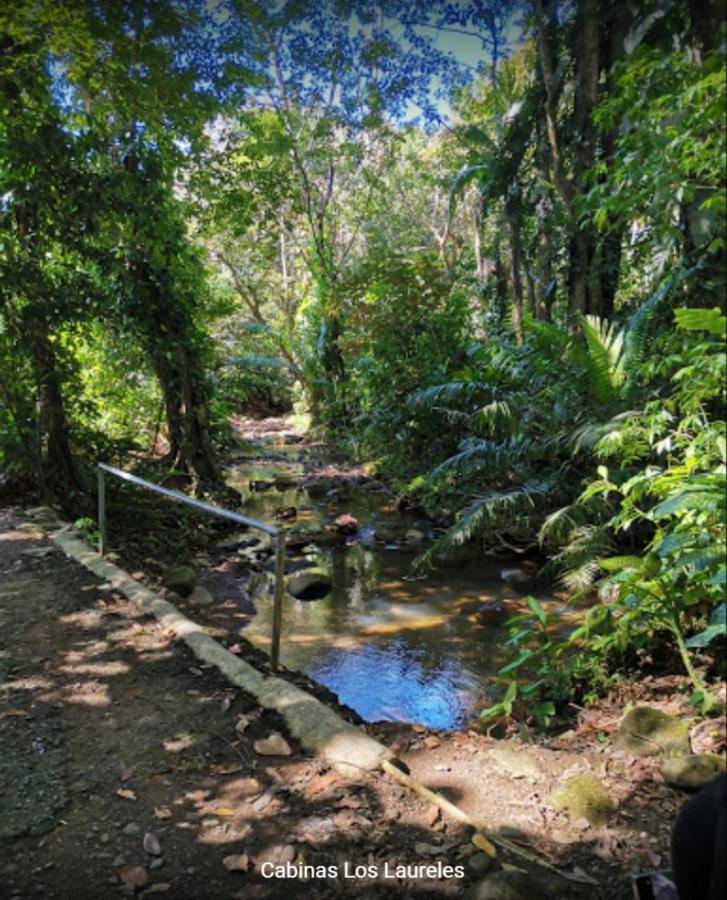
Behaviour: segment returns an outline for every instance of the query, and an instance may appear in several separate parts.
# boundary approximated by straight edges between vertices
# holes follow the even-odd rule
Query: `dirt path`
[[[635,865],[667,863],[669,824],[681,797],[654,779],[653,763],[634,766],[603,756],[580,732],[554,749],[494,741],[478,734],[432,734],[410,726],[372,725],[366,729],[392,746],[422,782],[438,790],[489,826],[569,871],[584,869],[600,886],[573,885],[505,852],[494,866],[470,842],[467,830],[383,775],[360,785],[345,781],[322,761],[302,754],[275,715],[264,712],[212,670],[200,668],[184,646],[80,566],[64,558],[41,531],[24,524],[18,512],[0,510],[0,898],[92,898],[161,893],[180,900],[255,897],[460,897],[491,867],[516,884],[525,869],[530,879],[515,895],[527,900],[575,897],[620,900],[632,896],[625,875]],[[547,795],[565,774],[586,770],[604,777],[620,804],[616,821],[596,831],[582,822],[570,823],[547,804]],[[287,864],[327,867],[312,879],[263,877],[264,871]],[[281,733],[291,746],[289,756],[255,753],[254,743]],[[398,872],[397,866],[438,866],[437,873]],[[357,866],[369,867],[378,877],[343,878]]]

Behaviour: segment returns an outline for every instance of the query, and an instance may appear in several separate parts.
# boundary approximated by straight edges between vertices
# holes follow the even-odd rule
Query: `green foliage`
[[[628,357],[622,332],[593,316],[582,321],[582,337],[546,323],[530,322],[524,343],[484,344],[472,353],[466,380],[439,385],[416,393],[409,403],[416,412],[423,409],[447,422],[450,431],[464,435],[458,452],[438,464],[431,472],[426,485],[438,500],[461,508],[455,523],[421,560],[425,564],[445,556],[457,546],[476,537],[506,536],[509,541],[527,543],[546,518],[569,495],[576,497],[591,457],[596,425],[625,403]]]
[[[725,410],[725,317],[716,310],[678,310],[675,317],[682,329],[709,331],[708,336],[697,334],[675,361],[672,377],[673,395],[613,421],[594,451],[611,466],[598,465],[598,473],[567,512],[561,511],[557,520],[569,524],[571,542],[559,556],[564,564],[577,555],[584,528],[576,523],[584,508],[592,521],[600,511],[600,521],[588,527],[613,548],[638,530],[647,536],[643,550],[631,554],[593,553],[591,571],[598,598],[582,615],[582,622],[566,636],[541,642],[537,660],[530,648],[533,638],[532,627],[517,636],[517,657],[500,674],[523,670],[516,691],[534,690],[536,696],[557,701],[576,687],[592,691],[617,664],[623,666],[636,651],[653,651],[669,633],[694,686],[696,699],[706,711],[714,701],[689,651],[705,649],[711,642],[724,637],[727,528]]]

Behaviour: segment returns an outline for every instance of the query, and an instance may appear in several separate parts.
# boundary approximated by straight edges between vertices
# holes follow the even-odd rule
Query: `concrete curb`
[[[113,586],[147,613],[153,616],[166,628],[173,630],[201,661],[215,666],[230,682],[254,696],[263,707],[277,712],[283,717],[290,732],[308,752],[319,755],[350,777],[361,776],[362,772],[380,771],[383,761],[395,759],[390,750],[346,721],[316,698],[283,679],[264,675],[246,662],[226,650],[199,625],[182,614],[174,605],[160,597],[113,563],[90,548],[67,526],[50,533],[50,538],[64,553]]]

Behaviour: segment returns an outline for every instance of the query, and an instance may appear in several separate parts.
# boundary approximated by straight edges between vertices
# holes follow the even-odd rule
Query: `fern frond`
[[[519,487],[508,491],[491,491],[475,497],[459,514],[456,523],[424,553],[414,562],[417,569],[434,565],[437,560],[443,560],[457,548],[489,530],[505,530],[518,514],[531,513],[538,503],[546,499],[554,488],[554,479],[533,479]]]
[[[429,387],[416,392],[409,397],[407,402],[410,407],[419,408],[433,407],[443,404],[462,404],[474,402],[484,394],[488,394],[491,390],[491,386],[478,380],[474,382],[451,382]]]
[[[625,335],[614,324],[595,316],[585,316],[581,321],[582,331],[587,345],[588,353],[584,360],[592,391],[595,398],[599,403],[605,406],[611,405],[617,398],[619,389],[625,380],[624,351]]]

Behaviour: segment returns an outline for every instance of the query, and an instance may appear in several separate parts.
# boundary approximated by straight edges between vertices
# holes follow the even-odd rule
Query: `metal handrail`
[[[98,481],[98,511],[99,551],[102,556],[106,555],[107,545],[105,488],[105,473],[109,474],[207,513],[258,529],[276,538],[275,571],[275,581],[271,649],[271,665],[273,672],[279,669],[279,653],[282,624],[282,602],[285,589],[285,530],[185,495],[180,492],[164,487],[99,461],[97,465]]]

